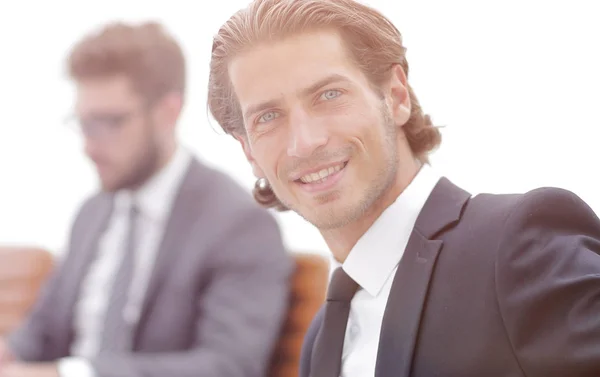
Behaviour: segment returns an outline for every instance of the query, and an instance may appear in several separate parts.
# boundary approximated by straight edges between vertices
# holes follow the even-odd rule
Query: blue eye
[[[260,117],[258,121],[259,123],[263,123],[268,122],[278,117],[279,115],[278,113],[274,112],[271,111],[264,114]]]
[[[321,96],[324,100],[330,100],[339,97],[341,94],[342,93],[338,90],[328,90],[324,92],[323,92]]]

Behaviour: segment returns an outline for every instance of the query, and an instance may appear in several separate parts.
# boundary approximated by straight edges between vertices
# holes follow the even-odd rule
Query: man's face
[[[397,158],[398,153],[397,138],[399,126],[405,123],[410,113],[409,104],[404,113],[394,105],[394,99],[385,93],[395,93],[387,83],[378,94],[350,57],[339,35],[333,32],[324,31],[302,34],[271,44],[261,45],[235,58],[229,66],[229,74],[242,111],[247,135],[237,135],[257,175],[267,179],[276,195],[283,203],[322,230],[338,228],[357,220],[394,184],[398,167]]]
[[[143,100],[133,89],[130,80],[124,76],[113,76],[79,81],[77,87],[77,100],[76,113],[85,141],[85,152],[95,165],[103,190],[113,191],[125,188],[133,188],[144,182],[156,169],[158,162],[158,149],[152,113]]]

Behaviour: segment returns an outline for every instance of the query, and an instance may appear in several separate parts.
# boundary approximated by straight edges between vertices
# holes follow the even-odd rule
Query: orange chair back
[[[54,260],[52,254],[45,250],[37,248],[15,247],[0,247],[0,336],[4,335],[16,328],[31,309],[37,298],[41,287],[48,277],[54,265]]]
[[[299,254],[293,254],[296,262],[296,270],[293,277],[291,301],[286,322],[282,330],[282,334],[276,348],[269,377],[297,377],[299,372],[300,354],[304,336],[307,331],[314,316],[324,302],[328,283],[328,276],[329,266],[328,259],[322,256],[310,254]]]

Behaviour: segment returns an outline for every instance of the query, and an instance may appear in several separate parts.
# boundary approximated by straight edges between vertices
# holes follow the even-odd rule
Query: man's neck
[[[381,215],[400,195],[412,181],[419,171],[422,164],[416,160],[414,164],[409,164],[403,169],[399,169],[396,179],[393,185],[379,198],[375,202],[359,219],[341,228],[333,229],[320,232],[334,257],[339,263],[343,263],[356,243],[369,229]]]

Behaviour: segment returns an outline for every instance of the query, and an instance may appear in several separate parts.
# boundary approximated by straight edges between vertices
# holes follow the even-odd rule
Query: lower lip
[[[304,190],[312,193],[321,192],[329,190],[335,186],[341,179],[347,167],[347,162],[342,169],[326,177],[325,181],[321,182],[316,182],[306,183],[298,182],[297,184]]]

